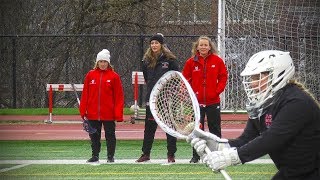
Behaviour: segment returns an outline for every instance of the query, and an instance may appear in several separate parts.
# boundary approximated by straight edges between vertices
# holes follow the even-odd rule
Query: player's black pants
[[[107,158],[111,158],[114,157],[116,145],[115,126],[115,122],[113,121],[103,121],[89,120],[90,124],[92,127],[97,129],[97,132],[93,134],[89,134],[89,136],[91,140],[92,156],[98,156],[99,158],[99,154],[101,149],[101,131],[102,125],[103,125],[105,133],[106,144],[107,148]]]
[[[204,130],[204,124],[205,116],[207,116],[207,121],[209,132],[214,134],[219,137],[221,137],[221,118],[220,103],[216,104],[213,104],[208,106],[202,107],[204,106],[200,106],[200,122],[202,125],[202,130]],[[197,153],[195,149],[193,149],[193,157],[195,157],[199,159],[199,155]]]
[[[157,125],[158,126],[151,113],[150,108],[149,106],[146,106],[146,113],[145,124],[144,137],[142,150],[143,154],[148,155],[150,155],[153,142],[154,142],[155,133],[157,129]],[[167,155],[170,156],[174,156],[175,153],[177,149],[176,147],[176,143],[177,139],[174,137],[168,134],[166,134],[167,140]]]

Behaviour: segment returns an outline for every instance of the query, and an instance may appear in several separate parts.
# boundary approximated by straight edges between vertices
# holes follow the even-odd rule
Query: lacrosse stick
[[[169,71],[162,76],[157,82],[153,88],[150,97],[149,101],[150,107],[151,112],[157,123],[164,131],[174,137],[182,139],[186,139],[189,135],[194,136],[194,129],[200,130],[200,110],[198,102],[196,97],[191,87],[188,82],[179,71]],[[230,176],[226,172],[225,170],[220,170],[221,174],[223,175],[226,180],[231,180]],[[211,152],[209,148],[206,146],[205,151],[207,154]]]
[[[90,134],[93,134],[97,132],[97,129],[96,129],[92,127],[91,126],[89,123],[88,119],[85,116],[82,123],[83,127],[83,131],[84,130]],[[77,99],[78,105],[79,107],[80,105],[80,100],[77,92],[76,89],[75,85],[72,83],[71,85]]]

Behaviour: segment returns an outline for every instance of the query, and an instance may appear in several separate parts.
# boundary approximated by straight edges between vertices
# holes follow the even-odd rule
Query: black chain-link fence
[[[266,1],[246,0],[205,0],[197,1],[179,0],[130,0],[122,1],[112,0],[108,1],[100,0],[93,1],[89,0],[50,1],[28,0],[2,0],[0,7],[0,61],[1,65],[0,76],[0,108],[48,107],[48,95],[46,91],[46,84],[66,84],[73,83],[82,84],[85,74],[93,67],[96,55],[101,49],[107,48],[111,53],[111,63],[120,75],[122,80],[125,93],[125,106],[133,105],[133,87],[131,77],[132,71],[141,71],[141,61],[148,44],[149,37],[158,31],[165,35],[166,42],[173,53],[177,56],[181,70],[186,59],[190,57],[192,44],[200,35],[207,35],[216,41],[220,40],[220,53],[224,58],[229,74],[228,84],[222,97],[222,109],[227,110],[244,110],[246,96],[243,90],[240,74],[250,56],[262,50],[271,49],[289,51],[294,61],[299,80],[320,100],[320,6],[319,1],[309,0],[270,0]],[[76,99],[71,92],[54,92],[54,107],[77,107]],[[145,86],[141,85],[139,103],[144,101]]]
[[[15,107],[19,108],[26,107],[47,107],[48,96],[46,90],[46,84],[67,84],[74,83],[79,84],[83,83],[84,77],[89,70],[93,68],[96,56],[99,51],[105,48],[111,51],[111,63],[114,67],[116,72],[120,74],[125,94],[125,103],[127,107],[133,104],[134,98],[132,79],[132,71],[141,71],[141,62],[143,55],[149,44],[150,35],[81,35],[47,36],[36,35],[28,36],[26,35],[17,37],[12,36],[0,37],[1,41],[5,46],[2,47],[2,66],[0,82],[2,84],[1,89],[1,100],[0,102],[2,107]],[[181,37],[167,36],[165,40],[169,48],[178,58],[181,70],[182,70],[185,60],[191,56],[191,50],[192,42],[196,40],[199,36],[187,36]],[[71,107],[76,106],[76,100],[73,94],[68,92],[54,92],[54,106],[59,107]],[[143,91],[144,86],[140,86],[139,104],[144,97]]]
[[[97,53],[104,48],[110,49],[111,55],[111,63],[114,67],[121,77],[125,94],[125,105],[128,107],[134,103],[134,91],[132,83],[132,71],[140,71],[142,57],[149,44],[150,35],[68,35],[60,36],[27,35],[23,36],[10,36],[0,37],[2,43],[1,60],[2,67],[0,77],[1,89],[0,87],[1,97],[0,104],[2,108],[11,107],[15,108],[38,107],[48,107],[48,94],[46,91],[46,84],[82,84],[85,74],[93,67]],[[240,55],[248,58],[238,58],[233,55],[231,50],[227,48],[225,62],[228,70],[229,76],[228,82],[222,102],[224,103],[224,110],[244,110],[245,96],[241,82],[240,72],[242,71],[248,59],[251,55],[245,54]],[[177,56],[181,71],[184,63],[191,55],[191,48],[192,44],[199,36],[166,36],[165,41],[172,52]],[[54,92],[54,107],[77,107],[77,103],[73,93],[67,92]],[[314,84],[314,81],[305,81],[306,85],[316,96],[319,100],[319,84]],[[145,98],[145,85],[139,85],[139,104],[142,106]],[[240,49],[243,40],[239,39],[226,40],[226,45],[238,46]],[[299,64],[300,60],[294,56],[295,64]],[[319,72],[312,72],[315,77],[319,77]],[[315,69],[319,66],[319,61],[317,65],[309,68]],[[297,67],[298,75],[301,71]],[[217,39],[212,36],[211,39]],[[314,62],[310,60],[306,62]]]

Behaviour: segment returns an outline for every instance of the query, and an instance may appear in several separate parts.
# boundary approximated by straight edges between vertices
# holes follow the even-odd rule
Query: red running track
[[[52,124],[38,123],[15,123],[11,124],[7,123],[0,123],[0,140],[89,140],[88,134],[82,130],[82,125],[80,124],[80,120],[79,116],[54,116]],[[130,116],[125,116],[125,122],[117,122],[116,127],[116,136],[118,140],[143,139],[144,127],[143,121],[139,121],[135,124],[129,124]],[[245,121],[247,117],[243,114],[241,117],[234,114],[228,117],[224,116],[222,118],[223,121],[222,126],[222,137],[230,139],[235,138],[239,136],[243,130],[245,126]],[[42,122],[49,116],[0,116],[0,121],[14,121],[18,120],[21,121],[38,121]],[[164,132],[158,127],[155,137],[157,139],[165,139],[166,137]],[[73,121],[73,123],[64,123],[61,121]],[[232,121],[237,123],[227,123]]]

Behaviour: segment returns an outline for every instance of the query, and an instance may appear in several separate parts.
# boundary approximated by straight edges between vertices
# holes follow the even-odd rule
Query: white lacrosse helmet
[[[286,52],[275,50],[267,50],[256,53],[252,56],[247,63],[245,68],[240,75],[243,76],[243,81],[244,89],[248,97],[248,101],[247,108],[258,108],[262,106],[268,99],[272,98],[275,93],[280,89],[285,86],[288,82],[294,75],[295,69],[292,59],[288,52]],[[258,86],[252,87],[253,82]],[[268,75],[261,76],[266,73]],[[255,75],[255,77],[252,76]]]

